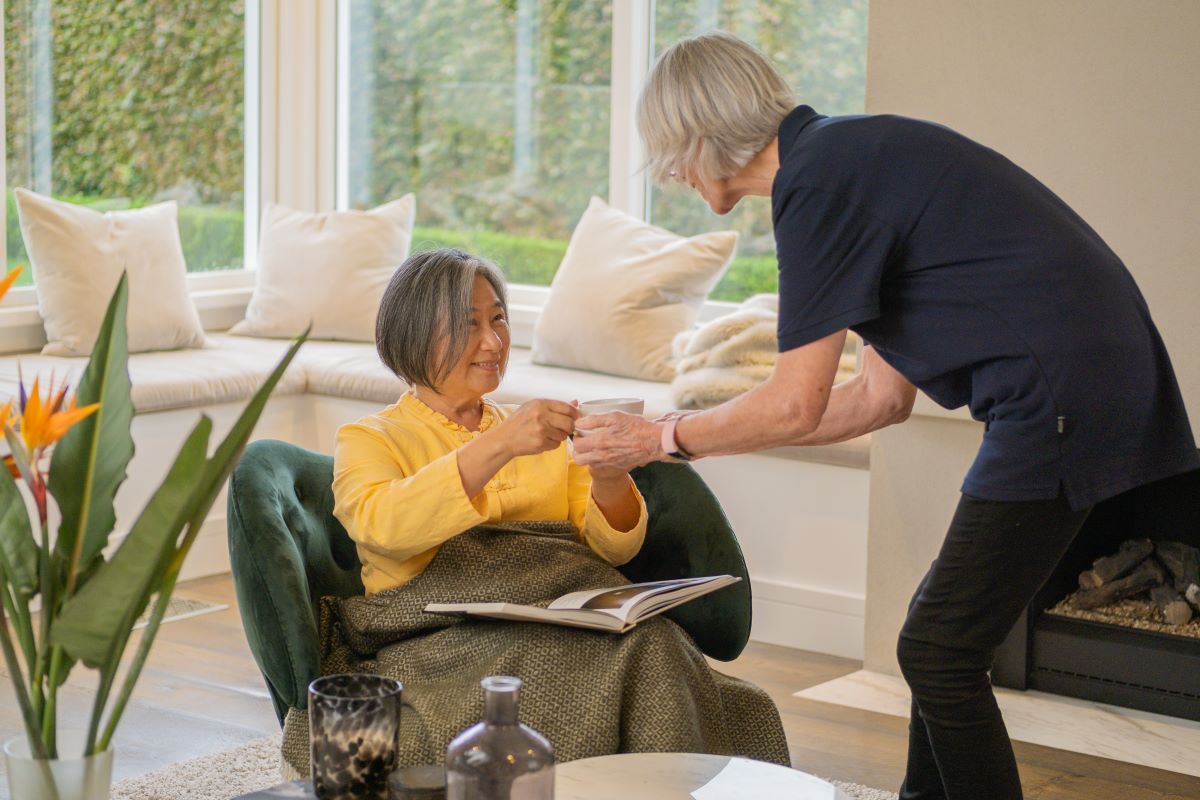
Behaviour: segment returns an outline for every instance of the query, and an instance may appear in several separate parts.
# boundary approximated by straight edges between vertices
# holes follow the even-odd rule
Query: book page
[[[701,585],[713,581],[714,577],[699,577],[641,583],[607,589],[591,590],[571,593],[557,598],[547,607],[552,610],[579,609],[597,611],[611,615],[623,621],[629,621],[639,606],[657,596]]]
[[[462,616],[475,616],[516,621],[539,622],[613,632],[623,632],[627,626],[612,614],[588,610],[572,609],[550,610],[539,607],[505,603],[465,603],[463,604],[427,604],[424,610],[428,613]]]

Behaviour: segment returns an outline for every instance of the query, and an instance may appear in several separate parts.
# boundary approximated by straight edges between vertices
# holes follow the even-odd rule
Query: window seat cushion
[[[312,394],[364,401],[384,406],[395,402],[407,388],[407,384],[398,378],[379,361],[374,344],[330,341],[307,341],[297,355],[297,364],[303,369],[306,379],[306,391]],[[243,337],[232,336],[227,338],[238,339]]]
[[[132,354],[129,359],[133,402],[138,413],[244,402],[258,389],[287,349],[289,341],[211,333],[208,348]],[[395,401],[406,388],[379,360],[373,345],[364,343],[307,341],[274,391],[276,395],[315,394],[372,403],[382,407]],[[513,347],[504,383],[490,396],[499,403],[518,404],[539,397],[579,401],[621,397],[637,397],[645,400],[645,415],[651,419],[675,408],[669,384],[532,363],[530,349]],[[18,391],[18,362],[29,387],[35,377],[67,376],[74,387],[87,362],[84,357],[61,357],[26,354],[0,356],[0,402],[16,398]],[[869,436],[841,444],[807,448],[785,447],[770,452],[777,456],[861,468],[868,467]]]
[[[286,349],[288,342],[237,338],[216,336],[210,338],[210,346],[197,349],[135,353],[128,358],[134,406],[138,413],[239,402],[249,399],[268,376]],[[87,363],[86,357],[62,357],[21,354],[0,357],[0,401],[17,398],[18,390],[18,362],[28,388],[36,376],[46,382],[52,374],[58,380],[67,375],[72,387],[76,385]],[[300,394],[306,390],[306,378],[303,369],[294,364],[283,377],[275,390],[276,394]]]

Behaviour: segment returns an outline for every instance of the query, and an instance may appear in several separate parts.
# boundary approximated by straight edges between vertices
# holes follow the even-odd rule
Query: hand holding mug
[[[661,457],[657,425],[639,416],[644,408],[644,401],[625,398],[591,401],[579,404],[584,416],[576,422],[575,455],[576,463],[590,467],[595,477],[621,474]]]
[[[533,455],[557,448],[574,430],[576,420],[581,412],[573,405],[557,400],[536,399],[525,402],[495,430],[497,434],[504,437],[510,457]]]

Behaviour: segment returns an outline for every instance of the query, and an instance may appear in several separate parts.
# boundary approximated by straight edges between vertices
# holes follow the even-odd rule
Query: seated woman
[[[503,377],[510,347],[505,284],[495,265],[456,249],[441,249],[414,255],[399,267],[385,293],[377,320],[377,348],[384,363],[413,386],[392,406],[339,429],[334,460],[335,514],[356,542],[367,596],[324,602],[321,633],[323,673],[371,670],[404,682],[400,763],[441,763],[449,739],[481,717],[479,678],[493,674],[517,675],[527,684],[521,719],[548,736],[560,760],[633,751],[687,751],[746,756],[788,764],[789,759],[778,711],[762,690],[713,671],[685,631],[664,617],[651,617],[623,636],[541,624],[467,620],[424,614],[426,603],[491,599],[536,604],[569,591],[618,585],[625,580],[612,568],[638,553],[647,529],[647,508],[629,474],[576,466],[567,440],[579,411],[566,401],[533,400],[513,410],[485,399]],[[284,756],[302,774],[307,767],[307,719],[294,709],[285,723]]]
[[[398,587],[423,572],[445,541],[475,526],[491,522],[522,520],[570,520],[587,546],[611,565],[621,565],[636,556],[646,532],[646,506],[628,473],[575,466],[565,443],[579,413],[576,407],[557,400],[531,400],[513,411],[484,398],[500,386],[511,344],[504,280],[496,266],[460,251],[444,249],[419,253],[402,264],[385,292],[377,320],[376,344],[383,364],[412,386],[395,405],[338,430],[334,474],[335,514],[357,544],[367,594]]]

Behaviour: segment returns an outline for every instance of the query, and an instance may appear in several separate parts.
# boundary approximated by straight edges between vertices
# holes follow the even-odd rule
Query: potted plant
[[[0,477],[0,644],[27,734],[4,746],[13,796],[25,800],[107,800],[111,781],[112,739],[152,645],[184,561],[210,509],[248,439],[271,392],[305,338],[296,340],[209,458],[212,421],[202,414],[164,477],[110,559],[103,555],[116,521],[113,501],[135,449],[129,428],[135,412],[131,401],[126,333],[127,279],[122,276],[110,303],[91,356],[74,397],[68,399],[66,385],[21,387],[19,401],[0,407],[0,423],[11,452]],[[73,668],[80,664],[99,673],[88,727],[71,742],[59,736],[57,694]],[[153,600],[149,621],[124,674],[119,670],[136,622]],[[56,503],[62,520],[53,539],[47,523],[50,498]],[[11,273],[0,285],[0,297],[16,275]]]

